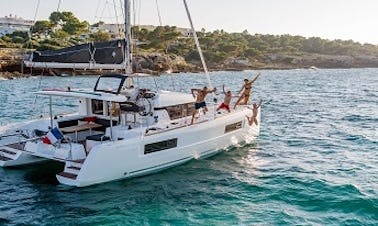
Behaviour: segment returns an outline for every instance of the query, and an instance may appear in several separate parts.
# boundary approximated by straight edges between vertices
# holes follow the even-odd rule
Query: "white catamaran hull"
[[[255,140],[259,133],[259,126],[249,126],[245,116],[246,114],[250,114],[251,110],[246,109],[227,116],[204,122],[162,133],[158,133],[123,141],[104,143],[93,148],[83,163],[68,161],[66,162],[65,173],[57,175],[58,181],[63,184],[81,187],[116,180],[144,175],[163,170],[167,168],[182,164],[192,159],[204,158],[215,154],[229,146],[244,142],[249,143]],[[146,145],[174,139],[177,139],[177,147],[145,154]],[[237,125],[233,128],[230,128],[226,129],[227,125]],[[260,113],[257,120],[260,121]]]

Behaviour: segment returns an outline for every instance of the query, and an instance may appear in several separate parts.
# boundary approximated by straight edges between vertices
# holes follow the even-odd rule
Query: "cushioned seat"
[[[92,130],[96,131],[100,131],[105,132],[106,128],[109,127],[110,127],[110,120],[106,119],[96,118],[96,120],[94,122],[98,124],[102,125],[102,126],[98,128],[95,128]],[[117,125],[117,121],[113,120],[112,121],[113,126]]]
[[[106,141],[110,140],[110,137],[106,136],[102,134],[98,134],[94,135],[88,136],[86,138],[87,140],[100,141]]]
[[[110,139],[111,138],[102,134],[97,134],[95,135],[87,136],[86,139],[86,151],[88,155],[89,153],[93,147],[100,144],[104,141],[109,141]]]
[[[36,136],[40,137],[44,136],[49,132],[41,130],[37,129],[35,129],[34,132]]]

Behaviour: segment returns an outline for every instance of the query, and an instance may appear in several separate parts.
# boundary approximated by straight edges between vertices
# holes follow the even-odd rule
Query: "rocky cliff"
[[[242,59],[229,59],[221,63],[208,62],[209,69],[213,71],[222,70],[236,70],[259,69],[290,69],[315,67],[320,68],[351,68],[378,67],[378,56],[364,55],[332,55],[310,54],[303,53],[299,54],[275,53],[268,53],[254,60]],[[153,74],[160,74],[168,71],[173,72],[199,72],[203,70],[200,62],[187,62],[183,57],[172,55],[165,55],[156,53],[152,54],[136,54],[133,63],[133,67],[134,71]],[[34,74],[41,74],[42,70],[34,69],[32,71],[28,68],[23,68],[21,63],[23,59],[28,58],[28,52],[21,49],[0,49],[0,77],[10,78]],[[64,73],[85,74],[89,74],[98,73],[98,71],[78,70],[57,70],[51,69],[42,73],[51,75]]]

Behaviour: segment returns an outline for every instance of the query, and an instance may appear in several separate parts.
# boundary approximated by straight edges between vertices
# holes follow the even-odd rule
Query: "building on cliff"
[[[4,35],[13,33],[15,31],[29,31],[34,22],[31,20],[27,20],[22,18],[15,15],[10,14],[9,16],[1,17],[0,18],[0,37],[4,36]]]

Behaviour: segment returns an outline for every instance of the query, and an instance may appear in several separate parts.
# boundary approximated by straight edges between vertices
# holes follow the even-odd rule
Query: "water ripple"
[[[153,175],[83,188],[73,188],[57,184],[54,174],[63,168],[60,164],[49,163],[18,169],[0,169],[0,225],[193,225],[378,225],[378,131],[377,127],[378,117],[377,69],[334,69],[313,71],[301,70],[263,71],[254,88],[254,101],[263,98],[264,102],[262,110],[261,135],[255,144],[231,148],[212,158],[199,160]],[[25,79],[0,81],[0,124],[19,121],[38,116],[47,111],[48,100],[35,97],[32,92],[48,87],[70,87],[90,88],[96,77],[70,77],[62,78],[50,77]],[[187,91],[194,86],[201,86],[207,81],[202,74],[178,74],[171,77],[163,76],[156,79],[161,89],[170,85],[172,77],[181,91]],[[240,89],[242,79],[252,77],[255,71],[239,72],[216,72],[211,74],[214,85],[220,87],[223,83],[234,92]],[[54,99],[55,109],[54,114],[65,113],[74,110],[77,105],[66,99]],[[141,79],[138,83],[155,86],[152,81]]]

